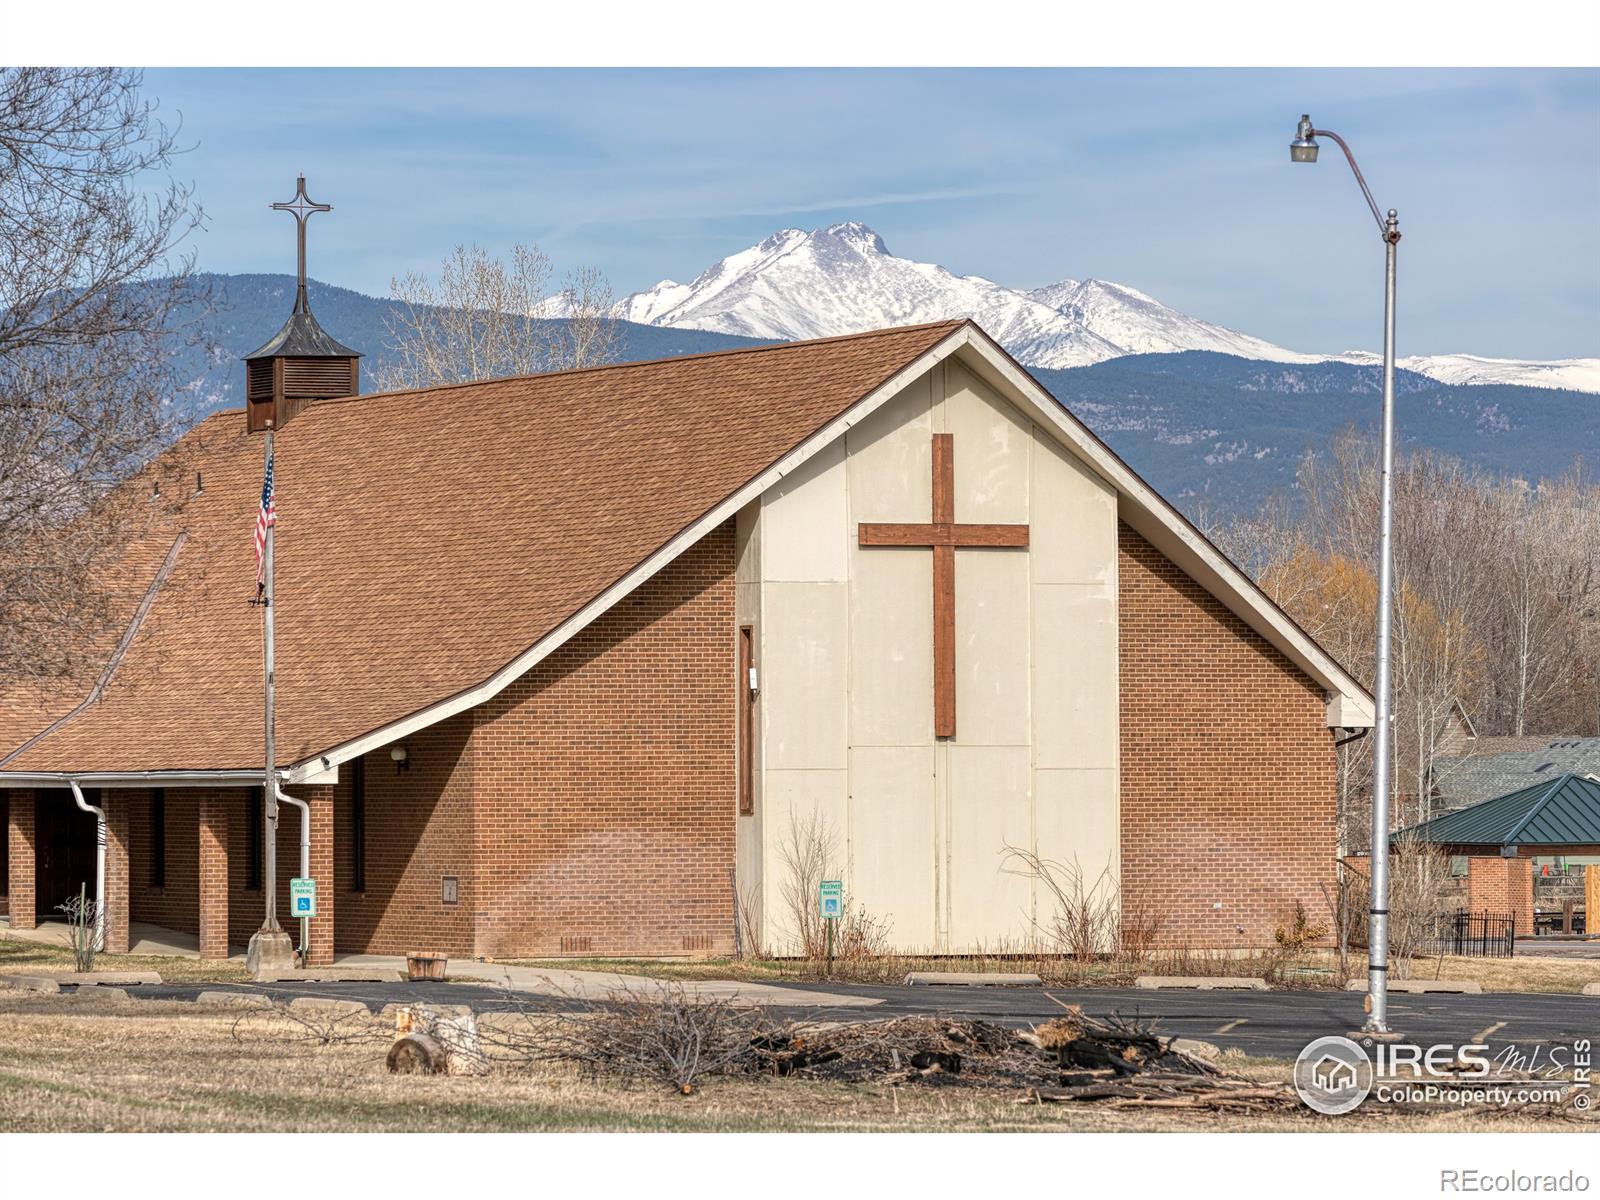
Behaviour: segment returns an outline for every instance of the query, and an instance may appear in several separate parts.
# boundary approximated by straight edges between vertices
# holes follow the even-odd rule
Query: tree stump
[[[476,1075],[488,1073],[488,1062],[483,1050],[474,1014],[469,1006],[406,1005],[395,1009],[395,1028],[397,1037],[424,1036],[441,1051],[440,1070],[453,1075]]]
[[[433,1038],[426,1034],[413,1033],[402,1036],[394,1042],[387,1055],[386,1064],[390,1073],[409,1074],[436,1074],[445,1073],[447,1069],[447,1058],[444,1048]]]

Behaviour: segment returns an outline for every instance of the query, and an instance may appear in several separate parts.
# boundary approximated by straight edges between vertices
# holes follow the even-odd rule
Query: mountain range
[[[719,264],[687,286],[665,282],[618,304],[618,359],[630,362],[970,313],[1024,361],[1045,386],[1150,482],[1186,511],[1220,516],[1248,511],[1273,492],[1291,489],[1301,456],[1322,453],[1342,429],[1376,430],[1381,373],[1371,356],[1271,358],[1271,344],[1183,315],[1130,288],[1096,281],[1066,283],[1027,294],[889,256],[875,234],[861,226],[837,226],[811,234],[781,235]],[[1402,448],[1440,450],[1487,470],[1533,480],[1559,475],[1578,457],[1600,461],[1600,399],[1584,390],[1500,382],[1481,370],[1452,374],[1444,360],[1432,360],[1443,379],[1404,367],[1397,372],[1397,424]],[[191,312],[210,353],[175,338],[174,367],[187,386],[174,403],[196,415],[242,402],[242,357],[279,328],[292,305],[295,282],[287,275],[237,274],[197,276]],[[392,352],[394,302],[311,280],[309,298],[322,324],[340,340],[363,351],[364,388]],[[1040,365],[1068,361],[1074,354],[1094,360],[1079,366]],[[1517,378],[1528,378],[1536,364],[1518,363]]]
[[[958,276],[941,266],[895,257],[875,231],[856,221],[813,230],[785,229],[716,263],[687,284],[666,280],[620,301],[615,313],[624,320],[657,327],[701,330],[772,340],[811,338],[962,316],[971,316],[1026,366],[1049,368],[1079,367],[1131,355],[1208,351],[1272,362],[1306,364],[1325,361],[1370,364],[1377,356],[1359,351],[1333,356],[1297,352],[1178,311],[1133,288],[1103,280],[1069,280],[1023,292],[979,276]],[[1542,362],[1492,359],[1464,354],[1403,358],[1398,365],[1441,382],[1461,385],[1508,384],[1600,392],[1600,357]]]

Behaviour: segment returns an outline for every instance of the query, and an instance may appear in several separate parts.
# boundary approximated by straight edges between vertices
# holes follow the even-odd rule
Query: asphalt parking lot
[[[855,999],[855,1004],[833,1008],[824,1003],[774,1007],[782,1014],[805,1018],[846,1021],[930,1014],[1022,1025],[1050,1019],[1074,1003],[1095,1017],[1115,1015],[1152,1020],[1163,1034],[1196,1038],[1258,1056],[1291,1058],[1316,1037],[1358,1030],[1364,1018],[1362,993],[1337,991],[1201,991],[1110,989],[1056,990],[1039,988],[884,986],[795,984],[794,992],[814,1000],[820,993]],[[1406,1041],[1420,1044],[1486,1042],[1492,1055],[1511,1045],[1526,1055],[1533,1047],[1593,1039],[1600,1030],[1600,997],[1563,994],[1492,993],[1477,995],[1391,995],[1391,1025]],[[129,994],[140,998],[191,1000],[202,990],[250,991],[282,999],[310,996],[358,1000],[375,1010],[387,1004],[425,1002],[471,1006],[475,1011],[532,1010],[582,1007],[582,1001],[466,982],[414,983],[396,982],[247,985],[163,985],[132,987]],[[877,1005],[860,1007],[859,998],[877,999]]]

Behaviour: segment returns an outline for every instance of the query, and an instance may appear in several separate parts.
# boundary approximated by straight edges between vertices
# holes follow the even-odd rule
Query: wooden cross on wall
[[[859,546],[868,547],[932,548],[933,554],[933,634],[934,736],[953,737],[956,729],[955,677],[955,550],[959,548],[1028,548],[1029,526],[1013,524],[956,524],[954,517],[953,435],[933,434],[932,455],[932,522],[927,524],[859,523]]]

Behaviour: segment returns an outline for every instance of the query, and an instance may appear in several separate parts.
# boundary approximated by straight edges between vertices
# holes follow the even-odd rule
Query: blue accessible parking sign
[[[301,878],[297,877],[290,880],[291,915],[296,918],[308,918],[316,916],[316,880],[312,878]]]

